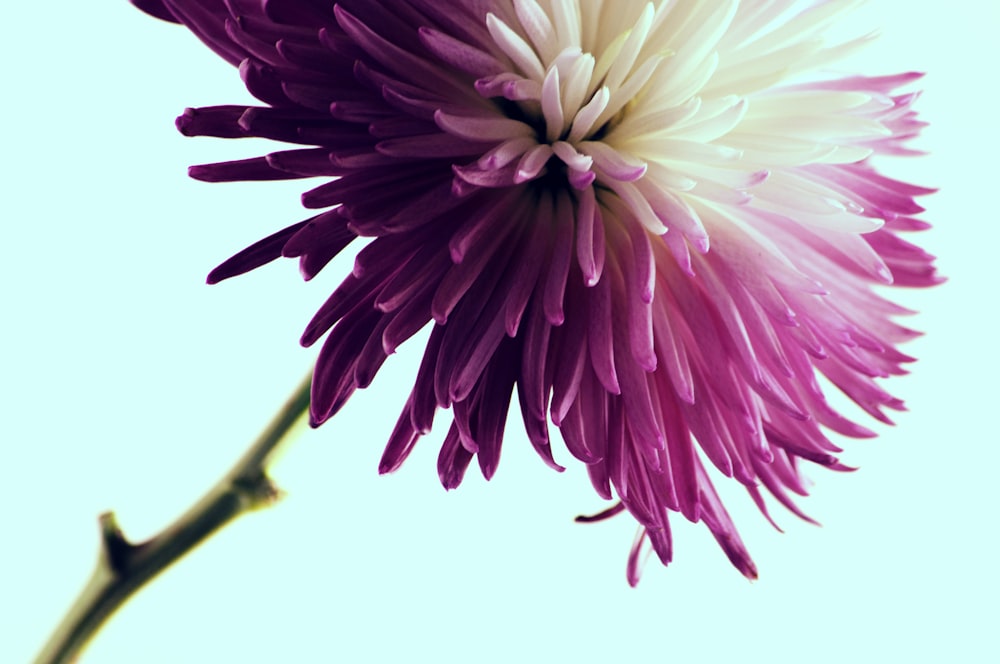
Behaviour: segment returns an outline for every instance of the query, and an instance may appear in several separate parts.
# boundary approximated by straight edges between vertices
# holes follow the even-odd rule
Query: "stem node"
[[[139,544],[131,544],[125,536],[112,511],[100,514],[101,554],[89,581],[35,660],[35,664],[65,664],[73,662],[102,625],[136,592],[161,572],[213,534],[242,514],[272,505],[284,494],[270,478],[267,471],[283,444],[288,442],[298,422],[303,421],[308,410],[311,379],[309,374],[267,427],[227,474],[187,511],[155,536]]]

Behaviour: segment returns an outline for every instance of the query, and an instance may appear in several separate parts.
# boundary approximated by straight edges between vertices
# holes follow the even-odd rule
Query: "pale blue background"
[[[889,384],[913,409],[878,440],[852,443],[844,460],[863,469],[849,476],[809,470],[818,485],[803,507],[825,524],[815,529],[776,509],[786,534],[776,534],[732,486],[728,504],[762,572],[753,585],[733,571],[704,528],[675,519],[676,562],[667,570],[651,561],[639,589],[627,588],[623,566],[635,528],[628,518],[581,527],[571,517],[603,508],[578,464],[559,476],[537,461],[514,420],[500,470],[489,486],[473,471],[458,492],[444,493],[433,467],[442,424],[395,476],[377,477],[380,451],[412,382],[419,342],[410,343],[336,420],[302,438],[274,474],[290,495],[277,508],[245,518],[169,571],[123,610],[86,652],[84,663],[438,661],[724,661],[761,662],[988,661],[996,617],[996,404],[997,134],[995,78],[998,13],[989,3],[929,3],[917,13],[905,0],[875,0],[867,14],[887,35],[854,64],[868,73],[928,69],[921,111],[935,124],[923,144],[934,156],[888,169],[944,191],[925,202],[938,229],[922,238],[952,282],[934,292],[906,294],[906,302],[925,311],[914,324],[930,334],[906,348],[921,358],[914,375]],[[247,100],[235,71],[178,28],[147,18],[123,2],[16,3],[4,11],[3,63],[2,330],[0,334],[0,529],[0,662],[23,662],[33,655],[83,583],[96,556],[96,514],[114,507],[127,534],[138,539],[157,531],[208,487],[266,422],[315,357],[295,344],[300,330],[351,263],[340,261],[314,282],[303,286],[290,260],[213,288],[202,284],[207,270],[242,246],[304,216],[296,201],[303,184],[207,185],[186,179],[186,165],[260,154],[268,146],[180,137],[171,122],[185,107]]]

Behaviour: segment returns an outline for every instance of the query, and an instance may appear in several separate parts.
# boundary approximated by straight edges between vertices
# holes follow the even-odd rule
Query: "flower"
[[[878,421],[903,405],[876,381],[900,373],[910,360],[896,346],[917,334],[893,320],[906,311],[875,292],[878,286],[928,286],[938,283],[930,256],[901,236],[927,227],[913,198],[931,191],[880,175],[869,157],[912,153],[905,145],[922,127],[911,107],[917,95],[896,92],[920,75],[861,76],[815,75],[870,38],[831,44],[823,34],[857,2],[774,0],[601,1],[597,0],[424,0],[315,2],[308,0],[133,0],[150,14],[183,24],[239,70],[248,90],[264,104],[187,109],[176,123],[186,136],[262,137],[303,146],[245,160],[193,166],[189,174],[206,182],[328,177],[301,197],[304,207],[323,211],[255,243],[214,269],[208,282],[230,278],[282,256],[297,257],[308,280],[356,238],[371,238],[359,252],[353,270],[314,316],[300,340],[308,347],[324,337],[312,384],[311,420],[317,426],[335,414],[356,389],[368,386],[388,355],[427,324],[434,322],[415,384],[382,456],[381,473],[397,469],[443,407],[454,415],[437,462],[445,488],[457,488],[474,457],[487,480],[497,470],[508,408],[515,389],[528,438],[545,463],[561,471],[550,446],[550,419],[571,455],[585,463],[597,494],[618,503],[592,520],[627,510],[640,524],[627,567],[633,585],[649,548],[666,564],[672,557],[669,512],[706,524],[738,571],[753,579],[757,570],[713,486],[712,474],[738,480],[769,520],[764,492],[804,519],[791,495],[805,495],[802,461],[844,471],[828,431],[854,438],[876,435],[830,407],[817,377],[821,375]]]

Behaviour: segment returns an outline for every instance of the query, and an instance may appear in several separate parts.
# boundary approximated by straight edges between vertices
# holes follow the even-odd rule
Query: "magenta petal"
[[[560,325],[564,322],[563,301],[572,256],[573,238],[573,222],[571,204],[566,195],[557,198],[552,216],[555,226],[543,295],[544,310],[547,318],[552,325]],[[541,215],[546,215],[548,208],[543,208]]]
[[[442,486],[446,489],[454,489],[459,486],[474,455],[461,445],[457,428],[453,423],[441,447],[438,459],[438,473]]]
[[[266,157],[257,157],[245,160],[196,165],[189,167],[188,172],[190,177],[206,182],[259,181],[292,179],[306,177],[273,167]]]
[[[214,284],[231,277],[236,276],[257,268],[278,258],[282,255],[282,249],[289,238],[293,236],[308,224],[310,220],[306,220],[292,225],[257,242],[241,251],[212,270],[207,278],[207,283]]]
[[[401,414],[385,448],[382,458],[379,464],[379,473],[384,474],[393,472],[399,468],[413,449],[421,434],[413,428],[410,419],[410,412],[411,402],[408,401]]]
[[[609,277],[605,276],[592,290],[588,299],[590,306],[588,316],[589,324],[588,336],[591,362],[598,377],[607,390],[613,394],[620,394],[621,390],[615,369],[613,348],[614,340],[611,327],[612,315],[612,292]]]
[[[181,23],[168,8],[164,4],[161,0],[129,0],[132,4],[141,10],[157,18],[174,23]]]
[[[491,55],[485,52],[440,31],[429,28],[420,28],[419,33],[422,43],[438,57],[449,65],[473,75],[478,78],[503,72],[505,68],[501,62]]]

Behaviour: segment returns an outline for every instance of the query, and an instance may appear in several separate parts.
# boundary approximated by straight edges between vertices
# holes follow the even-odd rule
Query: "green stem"
[[[103,513],[100,518],[102,549],[92,576],[37,658],[34,664],[64,664],[73,662],[90,640],[115,611],[148,582],[178,559],[243,513],[272,504],[281,494],[266,473],[283,443],[287,443],[297,423],[303,418],[309,406],[310,374],[300,385],[264,431],[227,474],[194,505],[157,535],[140,544],[132,544],[125,538],[112,512]]]

